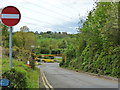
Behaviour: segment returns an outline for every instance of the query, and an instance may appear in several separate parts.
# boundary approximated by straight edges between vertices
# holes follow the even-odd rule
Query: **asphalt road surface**
[[[113,80],[109,80],[97,77],[98,76],[93,76],[85,73],[81,73],[70,70],[65,69],[61,68],[60,68],[58,63],[41,63],[44,65],[37,66],[41,68],[42,71],[43,69],[46,78],[50,84],[53,88],[118,88],[118,82]]]

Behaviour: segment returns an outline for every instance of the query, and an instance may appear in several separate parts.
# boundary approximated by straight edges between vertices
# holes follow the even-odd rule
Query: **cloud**
[[[87,11],[90,11],[93,7],[93,3],[95,3],[91,0],[58,0],[12,0],[12,2],[8,0],[3,0],[1,1],[1,5],[0,7],[4,7],[10,5],[16,6],[20,11],[22,16],[20,23],[14,27],[14,31],[20,30],[19,29],[19,28],[25,25],[29,27],[30,29],[30,30],[34,31],[38,30],[39,31],[43,30],[44,31],[50,30],[55,31],[65,31],[73,33],[76,32],[76,28],[75,30],[74,27],[78,27],[79,17],[79,13],[81,17],[82,16],[87,16]]]

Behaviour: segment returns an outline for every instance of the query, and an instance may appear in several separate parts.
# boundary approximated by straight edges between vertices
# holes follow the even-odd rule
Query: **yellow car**
[[[36,60],[40,60],[37,56],[35,59]]]
[[[50,59],[41,59],[41,61],[46,62],[54,62],[54,60]]]

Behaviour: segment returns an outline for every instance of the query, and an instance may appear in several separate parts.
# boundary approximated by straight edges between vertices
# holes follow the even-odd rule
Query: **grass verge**
[[[10,81],[10,86],[8,87],[13,88],[39,88],[39,83],[38,85],[39,81],[39,69],[35,68],[34,70],[30,68],[27,67],[27,65],[20,61],[17,61],[13,59],[13,67],[11,70],[9,67],[9,59],[5,58],[7,59],[2,59],[2,77],[5,78],[9,79]]]

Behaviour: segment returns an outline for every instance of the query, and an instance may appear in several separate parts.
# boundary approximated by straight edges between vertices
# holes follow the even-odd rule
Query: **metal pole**
[[[12,33],[13,27],[10,27],[10,31],[9,40],[9,54],[10,64],[9,62],[10,66],[10,70],[12,67]]]

